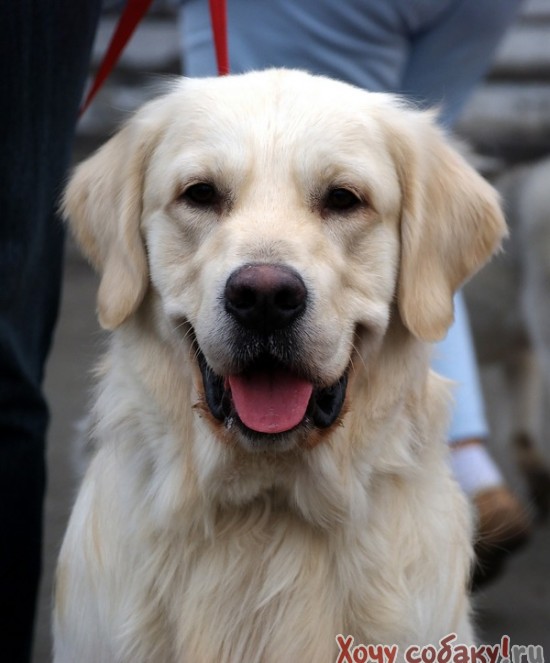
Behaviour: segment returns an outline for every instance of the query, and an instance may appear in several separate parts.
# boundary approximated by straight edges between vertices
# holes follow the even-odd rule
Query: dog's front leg
[[[105,663],[118,660],[113,649],[111,629],[114,617],[110,603],[100,600],[101,596],[108,599],[109,589],[105,587],[103,567],[105,560],[105,546],[107,542],[99,512],[101,504],[97,494],[97,484],[92,467],[83,484],[72,514],[62,548],[57,570],[55,600],[54,629],[54,663]]]

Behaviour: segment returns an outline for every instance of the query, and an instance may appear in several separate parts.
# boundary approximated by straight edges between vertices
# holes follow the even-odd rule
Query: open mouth
[[[216,375],[208,365],[204,356],[199,349],[198,360],[203,380],[207,405],[215,418],[226,423],[235,421],[243,431],[253,437],[278,436],[302,426],[328,428],[338,419],[345,399],[348,376],[347,370],[338,381],[328,387],[318,387],[269,355],[262,356],[254,361],[242,372],[225,376]]]

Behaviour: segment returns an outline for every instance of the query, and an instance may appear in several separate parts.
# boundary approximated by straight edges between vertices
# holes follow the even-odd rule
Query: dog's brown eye
[[[350,190],[343,188],[334,188],[329,191],[325,200],[325,207],[330,210],[339,211],[345,211],[350,210],[360,204],[360,199]]]
[[[181,198],[185,200],[200,206],[209,206],[214,204],[217,202],[219,197],[216,188],[210,184],[201,182],[190,186],[183,192]]]

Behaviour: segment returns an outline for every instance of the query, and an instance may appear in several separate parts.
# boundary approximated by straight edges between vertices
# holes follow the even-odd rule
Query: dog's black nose
[[[253,264],[242,266],[233,272],[228,279],[225,288],[225,308],[241,324],[247,328],[267,333],[275,329],[281,329],[289,325],[302,314],[306,307],[307,289],[300,275],[287,266],[275,264]]]

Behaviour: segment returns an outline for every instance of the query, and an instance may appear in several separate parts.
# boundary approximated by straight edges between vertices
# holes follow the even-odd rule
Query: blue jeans
[[[89,55],[99,13],[99,0],[80,2],[73,0],[19,0],[0,3],[0,61],[2,65],[2,99],[0,107],[0,422],[0,620],[2,635],[0,642],[0,659],[12,663],[22,663],[30,660],[35,605],[40,572],[43,500],[45,488],[45,436],[48,419],[48,409],[41,390],[44,367],[57,314],[62,269],[63,229],[54,212],[69,160],[77,112],[88,68]]]
[[[228,0],[228,29],[230,66],[233,73],[276,66],[300,68],[346,81],[369,90],[404,94],[421,106],[440,106],[440,122],[448,128],[455,121],[473,88],[486,71],[498,42],[516,14],[520,0]],[[457,383],[450,438],[456,440],[468,437],[486,437],[487,430],[477,368],[465,307],[460,294],[455,299],[456,319],[446,338],[435,350],[437,370]],[[182,55],[185,73],[190,76],[213,76],[216,70],[207,0],[183,0],[180,16]]]

